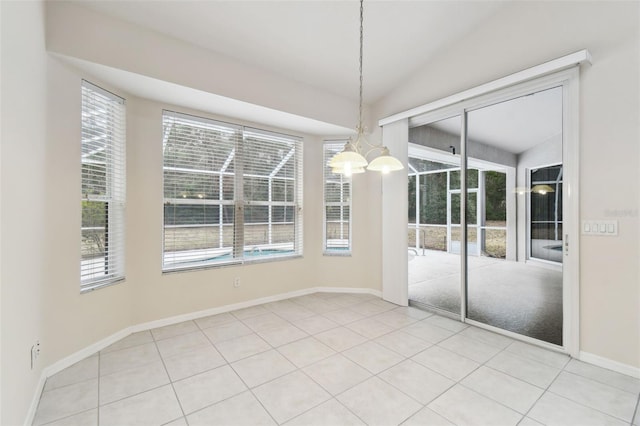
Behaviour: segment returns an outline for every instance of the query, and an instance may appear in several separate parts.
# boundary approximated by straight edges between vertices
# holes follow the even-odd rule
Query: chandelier
[[[384,174],[404,168],[401,162],[397,159],[391,156],[387,147],[380,145],[370,144],[366,139],[364,135],[364,129],[362,116],[363,90],[363,0],[360,0],[360,29],[359,74],[359,123],[356,129],[357,133],[354,141],[351,137],[341,152],[337,154],[330,160],[329,165],[332,169],[332,172],[342,174],[348,176],[359,173],[363,173],[367,170],[382,172]],[[369,163],[366,157],[370,155],[378,150],[379,155]]]

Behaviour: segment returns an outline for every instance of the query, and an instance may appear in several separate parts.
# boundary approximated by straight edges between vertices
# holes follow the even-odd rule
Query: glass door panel
[[[485,107],[468,113],[467,156],[467,229],[468,237],[466,294],[467,298],[467,318],[516,333],[562,346],[562,288],[563,284],[562,253],[562,88],[553,88]]]
[[[446,311],[459,316],[461,307],[460,301],[461,259],[459,253],[452,249],[456,242],[453,238],[458,238],[457,242],[459,248],[460,223],[459,219],[460,213],[459,201],[456,210],[451,201],[452,182],[456,172],[459,180],[460,166],[460,138],[461,116],[455,116],[450,118],[411,128],[410,130],[408,195],[409,199],[408,226],[409,274],[409,300],[413,304]],[[457,227],[452,221],[452,213],[457,216]]]

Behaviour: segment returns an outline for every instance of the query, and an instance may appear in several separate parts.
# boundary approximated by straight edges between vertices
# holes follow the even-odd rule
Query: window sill
[[[198,271],[203,270],[217,269],[229,267],[236,267],[246,265],[258,264],[275,262],[299,259],[303,258],[303,254],[293,254],[295,255],[281,256],[274,256],[270,258],[266,258],[246,260],[239,260],[222,263],[212,264],[208,264],[186,267],[179,267],[164,269],[162,271],[162,275],[169,274]]]
[[[352,254],[351,250],[337,251],[338,250],[334,251],[326,250],[323,252],[323,256],[336,257],[350,257],[353,255]]]
[[[109,280],[99,281],[92,283],[83,285],[80,290],[80,294],[90,293],[90,292],[107,287],[121,283],[125,281],[125,277],[119,277],[121,278],[107,279]]]

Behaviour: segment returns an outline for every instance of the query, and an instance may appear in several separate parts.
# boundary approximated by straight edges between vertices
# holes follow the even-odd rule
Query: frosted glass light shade
[[[531,192],[543,195],[550,193],[555,192],[554,188],[548,185],[544,184],[540,185],[535,185],[531,188]]]
[[[353,150],[348,148],[351,145],[346,145],[344,150],[333,157],[329,163],[329,166],[333,168],[343,168],[346,164],[350,164],[351,168],[354,169],[360,167],[366,167],[368,163],[366,159],[362,155],[357,152]]]
[[[365,168],[363,167],[357,167],[353,168],[347,163],[345,166],[335,167],[332,168],[332,173],[345,175],[347,177],[352,175],[353,174],[360,174],[365,172]]]
[[[379,171],[385,174],[390,172],[404,169],[404,167],[400,161],[391,155],[386,147],[383,150],[381,155],[376,158],[368,165],[367,170]]]

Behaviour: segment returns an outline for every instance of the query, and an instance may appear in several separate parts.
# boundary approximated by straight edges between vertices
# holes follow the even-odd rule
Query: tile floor
[[[412,308],[399,307],[369,295],[319,293],[212,316],[131,335],[48,379],[34,421],[34,425],[191,425],[511,425],[639,425],[638,403],[640,380],[571,359],[571,358]]]

